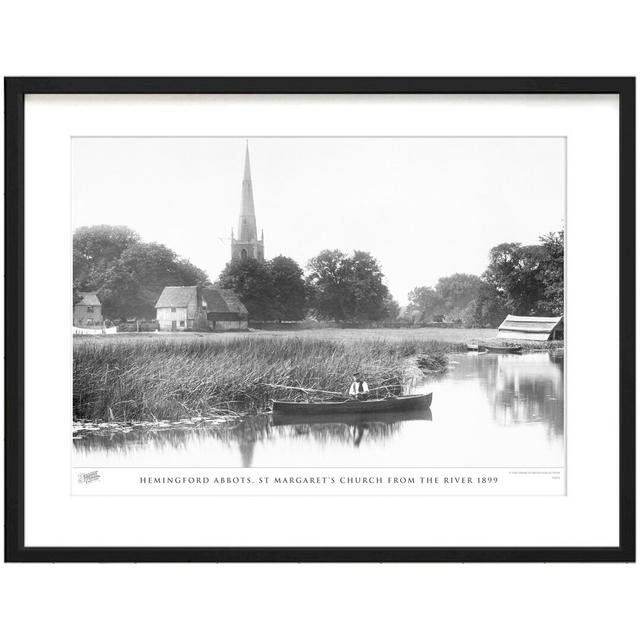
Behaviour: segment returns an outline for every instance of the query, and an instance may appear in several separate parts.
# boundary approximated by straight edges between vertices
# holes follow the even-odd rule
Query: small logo
[[[100,478],[99,472],[97,471],[86,472],[78,474],[78,482],[86,484],[94,482],[99,480]]]

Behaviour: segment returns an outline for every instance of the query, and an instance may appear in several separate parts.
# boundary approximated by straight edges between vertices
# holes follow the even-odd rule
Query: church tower
[[[238,224],[237,239],[234,237],[233,228],[231,234],[231,260],[254,258],[261,262],[264,261],[264,232],[258,241],[250,166],[249,150],[247,141],[245,157],[244,175],[242,185],[241,205]]]

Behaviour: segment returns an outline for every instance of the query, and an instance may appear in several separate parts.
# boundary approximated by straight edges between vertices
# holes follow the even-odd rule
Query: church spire
[[[249,152],[248,141],[246,141],[245,156],[244,179],[244,181],[251,182],[250,161]]]
[[[249,149],[247,140],[245,151],[245,158],[240,210],[238,222],[238,235],[234,239],[233,229],[231,238],[232,260],[250,258],[256,259],[260,262],[264,261],[264,232],[259,240],[258,238],[252,184]]]
[[[238,234],[238,241],[243,242],[251,242],[257,240],[257,232],[251,175],[249,149],[247,140],[245,156],[244,176],[242,186],[242,190],[241,207],[239,219]]]

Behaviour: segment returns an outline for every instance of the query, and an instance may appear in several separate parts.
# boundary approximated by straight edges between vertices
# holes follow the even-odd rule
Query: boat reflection
[[[389,426],[407,421],[422,420],[432,421],[431,408],[426,410],[383,413],[365,413],[359,414],[347,413],[343,414],[302,416],[271,414],[271,422],[273,426],[282,426],[293,425],[314,427],[319,426],[356,426],[367,425],[380,427],[384,425]]]
[[[336,414],[332,416],[291,416],[272,414],[246,419],[237,430],[244,467],[251,466],[254,446],[259,439],[257,435],[266,432],[267,436],[276,439],[309,439],[321,445],[332,443],[347,446],[359,447],[363,441],[380,442],[393,436],[400,431],[404,423],[412,421],[432,421],[432,414],[430,409],[418,411],[407,411],[399,413],[355,414]]]
[[[404,423],[414,421],[432,421],[432,414],[431,409],[417,411],[407,411],[400,413],[337,414],[330,416],[292,416],[273,414],[271,418],[272,425],[278,427],[291,426],[295,436],[310,436],[317,440],[338,439],[344,442],[350,442],[358,448],[366,434],[367,439],[378,440],[390,437],[399,430]]]

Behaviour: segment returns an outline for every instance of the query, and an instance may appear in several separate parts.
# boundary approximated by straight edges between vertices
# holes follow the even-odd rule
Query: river
[[[426,413],[366,416],[339,422],[314,421],[307,419],[280,425],[268,414],[248,417],[235,422],[202,424],[198,426],[172,425],[104,434],[100,432],[74,439],[73,465],[81,467],[332,467],[564,467],[564,361],[562,353],[538,352],[520,355],[463,353],[451,355],[451,370],[442,377],[421,379],[413,389],[413,393],[434,392],[431,410]]]
[[[371,415],[340,422],[303,419],[285,424],[277,424],[269,413],[226,423],[202,423],[198,426],[179,424],[107,433],[97,432],[74,439],[73,466],[120,467],[480,467],[564,467],[564,439],[563,354],[543,352],[520,355],[476,354],[452,354],[450,372],[438,378],[427,377],[417,383],[412,392],[433,392],[431,411],[419,414]]]

